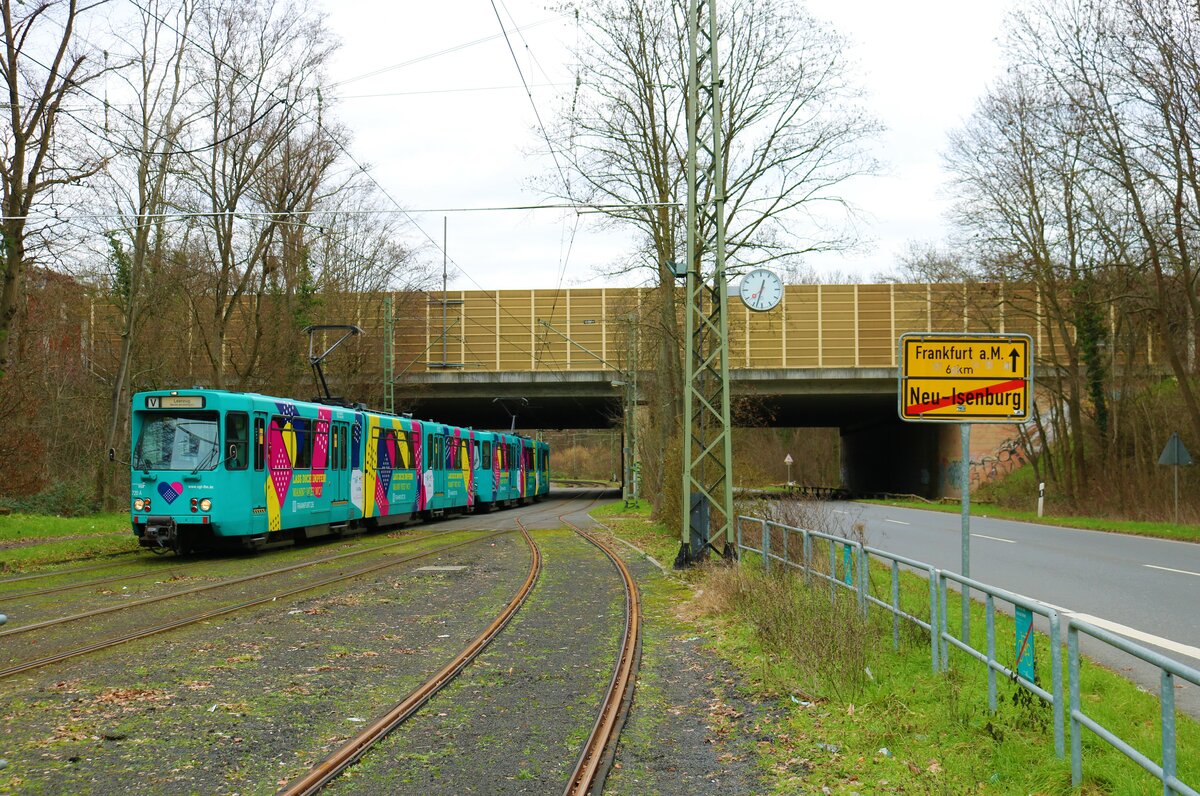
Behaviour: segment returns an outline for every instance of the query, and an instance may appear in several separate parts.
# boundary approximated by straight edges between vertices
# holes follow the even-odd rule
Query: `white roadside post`
[[[785,456],[784,462],[787,467],[787,482],[786,486],[788,491],[790,492],[792,485],[791,467],[794,461],[790,453]]]
[[[1037,514],[1039,518],[1043,517],[1044,505],[1044,499],[1045,483],[1040,481],[1038,489]]]

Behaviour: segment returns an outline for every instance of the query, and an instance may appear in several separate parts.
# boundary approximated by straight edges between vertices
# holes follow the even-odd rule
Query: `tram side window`
[[[274,416],[271,424],[278,430],[285,443],[290,442],[294,455],[291,469],[307,469],[311,467],[312,439],[313,435],[310,431],[310,421],[303,418]]]
[[[491,443],[485,440],[482,444],[481,468],[487,470],[492,469],[491,452]]]
[[[401,464],[408,462],[408,469],[417,469],[419,464],[415,462],[411,432],[406,432],[401,430],[396,432],[397,438],[397,445]]]
[[[302,418],[293,418],[292,423],[295,435],[295,456],[294,469],[306,469],[311,468],[313,440],[314,435],[312,431],[313,422]]]
[[[228,458],[225,463],[228,470],[245,470],[248,463],[249,439],[249,422],[248,415],[243,412],[227,412],[226,417],[226,427],[225,431],[226,443],[225,454]]]
[[[375,430],[371,444],[378,446],[381,438],[389,451],[394,451],[395,461],[390,462],[393,469],[412,469],[413,455],[410,442],[402,430],[390,429]],[[379,459],[380,463],[384,461],[382,454]],[[406,462],[411,463],[406,466]]]
[[[257,471],[262,471],[264,467],[265,437],[264,426],[264,420],[261,418],[256,418],[254,424],[254,469]]]

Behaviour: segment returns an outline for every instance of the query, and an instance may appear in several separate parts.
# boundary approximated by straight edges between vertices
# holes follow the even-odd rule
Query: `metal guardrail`
[[[1176,676],[1200,686],[1200,671],[1184,665],[1115,634],[1080,620],[1068,619],[1068,650],[1070,693],[1072,784],[1077,787],[1082,783],[1082,726],[1087,728],[1159,779],[1163,784],[1163,795],[1182,794],[1189,796],[1200,796],[1196,790],[1177,778],[1176,763],[1175,709],[1174,690]],[[1078,636],[1080,631],[1159,668],[1160,676],[1161,731],[1163,762],[1160,766],[1087,715],[1083,710],[1080,694],[1080,661]]]
[[[769,571],[772,560],[803,570],[807,582],[813,575],[831,581],[831,593],[835,593],[838,586],[855,589],[861,610],[866,613],[869,605],[874,604],[893,614],[893,644],[895,649],[899,649],[899,623],[903,619],[913,623],[930,633],[931,645],[931,666],[934,672],[939,671],[939,634],[934,630],[937,626],[938,604],[936,569],[930,565],[841,537],[753,517],[739,516],[737,526],[737,545],[740,550],[751,550],[763,556],[764,567]],[[899,568],[900,564],[926,573],[930,586],[928,622],[900,608]],[[888,560],[891,564],[891,603],[884,602],[869,592],[869,560],[871,556]],[[814,538],[826,540],[830,546],[830,570],[828,574],[811,568],[807,564],[812,558],[812,542]],[[762,550],[747,547],[743,541],[742,520],[760,525]],[[802,561],[794,562],[789,559],[789,536],[792,532],[802,535]],[[783,536],[783,557],[773,553],[770,529],[779,529]],[[843,576],[840,580],[836,575],[837,549],[842,548]],[[859,561],[857,582],[852,585],[849,574],[853,569],[853,560]]]
[[[750,518],[738,517],[738,548],[743,549],[741,519],[750,519],[760,524],[762,531],[764,566],[769,572],[772,560],[803,570],[807,581],[813,575],[830,582],[831,601],[839,588],[856,592],[860,610],[866,611],[865,589],[862,584],[866,576],[865,559],[862,553],[863,544],[845,538],[810,530],[796,528],[772,521]],[[829,573],[818,570],[808,565],[813,558],[813,539],[823,539],[829,543]],[[802,535],[802,562],[792,562],[789,557],[790,537],[793,533]],[[779,555],[772,550],[770,529],[780,530],[783,536],[783,556]],[[838,555],[839,545],[842,552],[842,576],[838,577]]]
[[[887,560],[890,564],[890,583],[891,603],[886,603],[868,593],[866,598],[869,603],[881,606],[893,614],[893,648],[899,650],[899,628],[901,619],[905,619],[929,632],[931,644],[931,665],[934,672],[939,671],[940,653],[940,634],[933,630],[938,626],[939,605],[937,587],[937,570],[930,565],[876,548],[864,545],[863,550],[868,555]],[[912,569],[925,573],[929,584],[929,622],[907,612],[900,608],[900,564]]]
[[[762,558],[764,569],[770,570],[772,560],[802,571],[807,583],[814,575],[831,582],[831,599],[836,599],[838,587],[855,591],[860,609],[865,613],[870,604],[883,608],[893,615],[893,645],[899,647],[899,621],[908,621],[930,632],[933,671],[948,671],[950,647],[954,647],[987,666],[989,711],[996,712],[996,673],[1000,673],[1050,704],[1053,710],[1056,757],[1065,758],[1066,712],[1062,666],[1062,631],[1059,611],[1039,601],[849,539],[754,517],[737,517],[737,550],[756,553]],[[1200,672],[1120,636],[1069,616],[1066,621],[1072,784],[1077,788],[1082,782],[1082,729],[1086,728],[1160,780],[1164,795],[1200,796],[1200,791],[1178,778],[1174,688],[1176,677],[1200,686]],[[1158,764],[1083,712],[1080,694],[1080,662],[1078,633],[1082,632],[1159,668],[1161,680],[1160,695],[1162,765]],[[995,648],[995,603],[998,599],[1044,617],[1049,627],[1052,677],[1051,691],[1047,691],[996,660]],[[981,651],[948,632],[946,604],[950,583],[984,593],[987,623],[986,650]],[[900,566],[925,575],[930,585],[929,622],[900,608]],[[891,602],[887,602],[870,594],[869,564],[871,556],[891,563]],[[828,573],[813,568],[812,542],[815,538],[829,542],[830,568]],[[758,525],[761,547],[747,546],[743,538],[743,523]],[[803,540],[801,561],[790,559],[790,534],[800,534]],[[772,530],[782,531],[783,556],[772,550]],[[837,552],[840,548],[843,560],[842,577],[837,577]]]
[[[1065,706],[1062,671],[1060,617],[1056,610],[1037,601],[954,573],[938,570],[937,574],[941,611],[940,639],[944,642],[942,649],[942,671],[948,670],[948,648],[953,646],[987,665],[989,709],[993,713],[997,710],[996,689],[996,673],[999,672],[1052,705],[1056,757],[1062,758],[1065,754],[1064,725]],[[995,602],[997,598],[1045,617],[1049,622],[1051,648],[1052,690],[1049,692],[998,662],[995,653]],[[961,588],[981,590],[986,596],[987,649],[985,654],[971,647],[968,639],[959,639],[948,632],[946,612],[948,585],[951,581],[959,584]]]

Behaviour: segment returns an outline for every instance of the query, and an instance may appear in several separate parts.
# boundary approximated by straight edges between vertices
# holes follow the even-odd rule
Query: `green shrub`
[[[82,480],[68,480],[54,483],[34,495],[15,497],[0,497],[0,506],[19,513],[64,516],[77,516],[94,513],[100,510],[92,484]]]

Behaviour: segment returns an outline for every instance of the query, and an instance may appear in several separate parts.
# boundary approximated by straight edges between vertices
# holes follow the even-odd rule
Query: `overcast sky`
[[[340,116],[354,133],[351,151],[389,194],[415,218],[411,243],[425,245],[423,256],[440,264],[442,255],[428,240],[442,241],[443,216],[447,216],[453,289],[542,288],[634,284],[599,277],[597,269],[618,262],[630,246],[628,235],[600,228],[599,217],[558,210],[506,210],[463,212],[463,208],[513,207],[547,202],[529,183],[554,165],[538,155],[536,110],[548,124],[573,78],[568,49],[576,40],[575,20],[558,16],[541,0],[496,0],[509,35],[535,102],[526,95],[490,0],[458,0],[428,4],[324,0],[332,29],[344,44],[330,71]],[[843,255],[825,255],[805,261],[819,272],[863,280],[892,268],[911,240],[938,241],[944,239],[945,181],[940,158],[948,131],[961,124],[999,68],[999,25],[1015,0],[968,2],[961,0],[808,0],[808,8],[852,40],[850,54],[868,94],[868,106],[887,128],[872,150],[884,165],[881,176],[862,179],[843,192],[861,209],[864,246]]]

